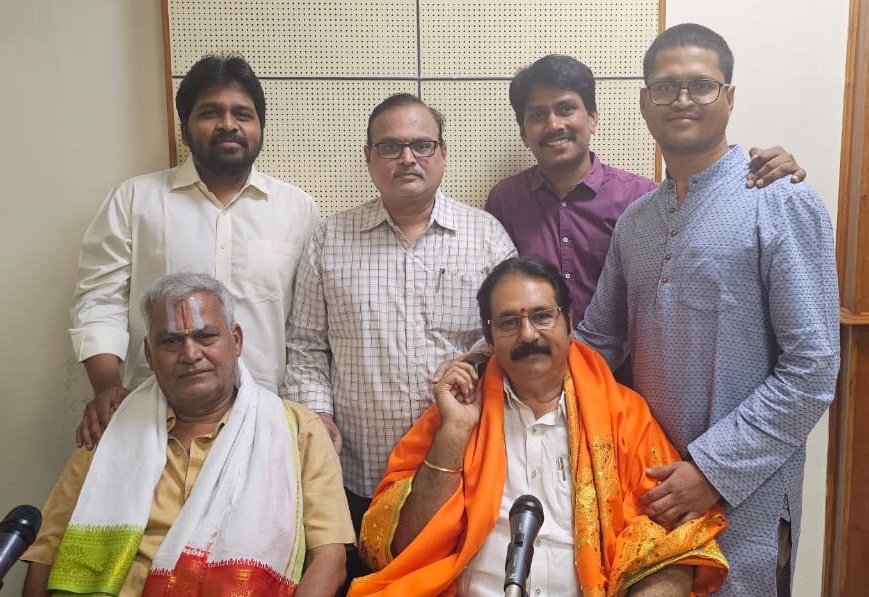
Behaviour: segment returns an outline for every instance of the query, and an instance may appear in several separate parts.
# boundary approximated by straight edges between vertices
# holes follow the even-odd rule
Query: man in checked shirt
[[[340,455],[351,513],[357,530],[394,445],[433,401],[429,383],[438,363],[466,352],[483,336],[474,296],[483,280],[499,262],[517,253],[511,240],[494,216],[455,201],[439,190],[447,155],[442,116],[411,94],[396,94],[379,103],[369,117],[364,155],[380,197],[326,219],[315,232],[299,265],[292,311],[288,326],[288,397],[319,413]],[[351,569],[348,578],[359,573]]]

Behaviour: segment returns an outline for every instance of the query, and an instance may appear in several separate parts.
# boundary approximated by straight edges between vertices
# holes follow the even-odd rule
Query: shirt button
[[[671,207],[670,209],[669,207],[669,213],[673,213],[677,210],[676,209],[675,207]]]
[[[565,279],[571,279],[571,274],[569,273],[567,273],[564,275]]]
[[[537,538],[535,541],[535,547],[540,547],[542,542],[540,538]]]
[[[671,181],[669,182],[668,183],[668,187],[671,191],[674,187],[674,185],[672,181]]]
[[[561,242],[565,243],[568,242],[569,242],[566,236],[565,236],[561,238]]]
[[[534,479],[536,479],[538,475],[538,471],[536,469],[531,471],[531,478]]]
[[[540,588],[536,588],[535,590],[535,594],[538,595],[542,594],[541,593],[541,589]]]
[[[671,237],[675,237],[677,235],[677,231],[676,230],[672,230],[669,232],[669,236]]]
[[[566,202],[562,202],[561,205],[563,207],[567,207],[567,203]]]
[[[663,276],[661,279],[661,283],[665,284],[668,283],[669,280],[667,276]]]
[[[670,253],[666,253],[664,257],[664,259],[668,261],[671,260],[671,256],[672,257]]]

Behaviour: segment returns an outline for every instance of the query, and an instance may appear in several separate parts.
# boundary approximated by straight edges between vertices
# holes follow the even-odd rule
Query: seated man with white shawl
[[[144,350],[154,375],[122,402],[95,451],[76,450],[45,504],[42,532],[22,559],[30,562],[24,592],[25,596],[44,595],[51,591],[121,595],[334,595],[344,579],[345,545],[355,541],[342,484],[340,465],[319,417],[298,404],[284,401],[255,383],[241,359],[243,332],[234,321],[232,296],[221,283],[204,274],[176,273],[159,279],[141,301],[148,330]]]

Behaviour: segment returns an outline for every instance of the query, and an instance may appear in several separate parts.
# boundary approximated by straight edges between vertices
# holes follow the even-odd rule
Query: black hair
[[[708,49],[716,53],[718,60],[718,65],[724,76],[724,83],[730,84],[732,79],[734,64],[733,54],[724,38],[714,31],[704,26],[693,23],[683,23],[669,28],[658,35],[645,53],[643,64],[644,79],[647,85],[658,54],[661,50],[675,47],[692,46]]]
[[[534,85],[541,85],[574,91],[582,98],[586,111],[590,114],[597,113],[595,94],[595,81],[593,73],[588,66],[569,56],[564,55],[550,54],[539,59],[529,66],[519,70],[510,82],[509,91],[509,98],[518,124],[522,127],[524,120],[524,114],[531,91]]]
[[[194,64],[182,80],[177,91],[175,101],[182,131],[185,130],[194,105],[201,94],[210,88],[216,86],[223,86],[236,82],[247,92],[254,104],[261,128],[265,126],[265,99],[261,84],[248,63],[240,55],[206,55]]]
[[[374,108],[371,113],[368,120],[366,134],[366,145],[370,147],[373,141],[372,136],[372,124],[376,117],[382,113],[393,108],[410,105],[420,105],[424,107],[429,111],[436,122],[438,129],[438,141],[443,144],[444,117],[440,112],[424,103],[421,99],[416,96],[409,93],[398,93],[389,96]]]
[[[477,300],[486,340],[492,343],[491,326],[486,322],[492,319],[491,295],[497,284],[507,277],[514,276],[526,278],[539,279],[549,283],[554,291],[556,299],[564,318],[568,334],[570,333],[571,301],[570,291],[563,277],[556,267],[548,261],[535,257],[524,256],[508,258],[495,267],[483,282],[477,294]]]

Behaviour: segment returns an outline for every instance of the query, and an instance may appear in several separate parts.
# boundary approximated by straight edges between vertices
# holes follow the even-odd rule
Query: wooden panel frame
[[[865,431],[869,426],[869,292],[869,207],[865,198],[869,195],[869,0],[851,0],[849,22],[844,101],[837,239],[837,261],[842,309],[842,361],[836,399],[831,407],[828,458],[823,595],[832,597],[864,595],[869,584],[869,568],[866,564],[866,555],[869,551],[869,435]]]

